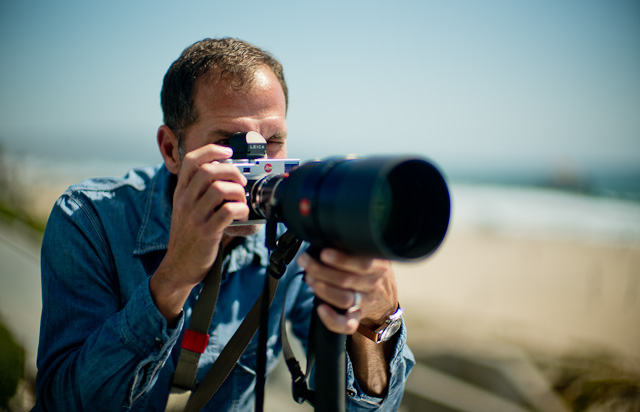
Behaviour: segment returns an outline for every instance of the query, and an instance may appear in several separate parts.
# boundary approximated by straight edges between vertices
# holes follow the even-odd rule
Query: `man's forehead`
[[[208,105],[223,106],[227,103],[239,103],[249,109],[255,104],[262,104],[266,103],[273,104],[273,97],[275,94],[286,113],[286,100],[281,86],[274,74],[268,69],[258,71],[255,77],[250,82],[242,84],[236,83],[232,80],[216,77],[204,77],[198,80],[195,87],[194,100],[197,106],[199,101]]]
[[[268,66],[263,65],[250,69],[248,68],[239,73],[223,72],[216,68],[211,68],[197,79],[195,85],[195,91],[202,89],[214,90],[220,93],[249,93],[254,90],[270,86],[270,82],[274,80],[279,84],[276,76]]]
[[[265,139],[274,138],[281,139],[285,139],[287,135],[286,129],[279,129],[259,131],[255,130],[244,130],[247,129],[251,129],[251,127],[241,128],[243,127],[233,127],[228,129],[222,128],[211,130],[208,134],[212,137],[223,138],[227,139],[237,133],[245,133],[250,131],[254,131],[260,133]]]

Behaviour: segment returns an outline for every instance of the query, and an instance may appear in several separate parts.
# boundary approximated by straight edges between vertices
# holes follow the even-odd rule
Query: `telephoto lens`
[[[446,181],[436,166],[423,158],[410,156],[377,156],[359,159],[340,158],[309,162],[287,173],[263,178],[253,186],[250,198],[251,210],[267,219],[276,219],[282,222],[299,237],[317,248],[332,247],[351,254],[405,261],[424,259],[436,250],[443,240],[448,229],[450,214],[450,198]]]

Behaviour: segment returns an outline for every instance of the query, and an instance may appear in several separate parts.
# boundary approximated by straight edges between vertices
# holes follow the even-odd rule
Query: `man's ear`
[[[172,129],[165,125],[159,127],[157,134],[157,140],[158,146],[166,167],[171,173],[177,175],[180,169],[180,157],[178,139]]]

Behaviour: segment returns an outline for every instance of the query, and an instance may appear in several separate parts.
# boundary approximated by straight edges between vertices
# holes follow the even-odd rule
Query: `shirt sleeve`
[[[37,397],[35,410],[58,411],[126,410],[142,399],[155,382],[158,372],[166,361],[179,336],[183,321],[182,316],[176,329],[169,329],[164,318],[157,309],[150,294],[148,280],[141,282],[127,302],[121,302],[116,275],[127,276],[115,273],[111,250],[97,218],[89,206],[70,196],[65,195],[59,199],[51,214],[43,240],[41,266],[43,305],[38,356]]]
[[[407,334],[405,323],[403,322],[399,334],[394,352],[389,366],[391,374],[390,373],[389,385],[386,397],[382,398],[373,397],[365,394],[359,386],[354,373],[353,366],[347,351],[347,394],[346,411],[383,411],[394,412],[398,410],[402,399],[406,380],[415,363],[414,355],[406,344]]]

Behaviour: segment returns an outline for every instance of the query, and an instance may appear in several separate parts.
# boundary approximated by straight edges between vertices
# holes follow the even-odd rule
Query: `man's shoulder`
[[[145,190],[150,187],[155,177],[162,172],[163,166],[161,165],[140,167],[129,170],[123,177],[97,177],[84,180],[71,186],[66,190],[65,194],[70,195],[83,192],[86,193],[107,193],[117,191],[123,189],[128,189],[140,192]]]
[[[61,208],[66,214],[71,215],[78,209],[93,210],[97,213],[104,212],[111,214],[123,212],[130,213],[136,210],[140,213],[152,197],[160,200],[164,198],[164,194],[167,189],[169,178],[169,173],[163,165],[133,168],[122,177],[102,177],[87,179],[77,184],[70,186],[60,197],[56,203],[56,208]]]

